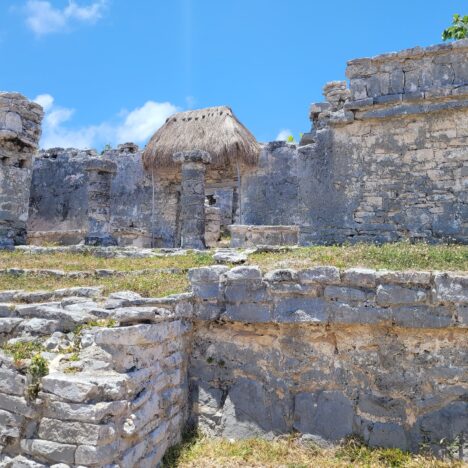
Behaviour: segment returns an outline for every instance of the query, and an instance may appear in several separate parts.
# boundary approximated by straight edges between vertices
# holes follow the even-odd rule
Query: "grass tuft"
[[[243,467],[258,468],[301,468],[322,467],[339,468],[343,467],[370,468],[378,467],[393,468],[448,468],[463,467],[462,462],[438,460],[430,456],[415,455],[396,449],[389,449],[369,448],[359,439],[354,437],[347,440],[340,446],[328,449],[321,448],[311,442],[302,441],[295,435],[284,436],[271,441],[260,439],[250,439],[235,441],[218,438],[211,438],[192,432],[185,435],[181,443],[171,448],[167,451],[162,463],[163,468],[239,468]]]

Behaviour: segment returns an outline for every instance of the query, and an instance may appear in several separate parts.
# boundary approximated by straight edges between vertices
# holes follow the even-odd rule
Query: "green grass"
[[[87,253],[71,253],[31,254],[20,251],[13,252],[0,252],[0,268],[26,268],[63,269],[67,271],[88,271],[96,269],[111,269],[129,273],[136,270],[151,269],[179,268],[185,273],[171,273],[152,272],[141,274],[126,274],[100,278],[92,276],[84,278],[50,277],[38,275],[0,275],[0,289],[46,290],[77,286],[103,286],[103,294],[124,290],[131,290],[148,297],[157,297],[187,291],[189,286],[185,271],[190,268],[205,266],[213,264],[212,253],[196,253],[190,252],[185,255],[156,258],[100,258]],[[249,256],[248,265],[258,265],[264,271],[280,268],[290,268],[301,269],[319,265],[332,265],[342,268],[359,266],[380,269],[403,270],[407,269],[430,270],[468,271],[468,246],[454,245],[431,246],[426,244],[395,243],[381,246],[362,244],[352,246],[312,247],[300,248],[284,252],[255,253]]]
[[[177,268],[184,269],[209,265],[213,264],[212,253],[198,253],[190,252],[185,255],[164,257],[144,258],[107,258],[97,257],[89,253],[66,253],[32,254],[18,250],[13,252],[0,252],[0,268],[51,269],[59,269],[67,271],[89,271],[97,269],[110,269],[122,271],[130,271],[146,269],[156,269]]]
[[[412,244],[401,242],[402,243],[386,244],[381,246],[365,244],[358,244],[351,246],[320,246],[301,248],[286,252],[255,253],[249,256],[249,264],[260,266],[264,271],[279,268],[293,268],[300,269],[318,265],[331,265],[342,268],[356,267],[358,266],[378,269],[405,270],[409,269],[418,270],[435,270],[468,271],[468,246],[456,245],[444,245]]]
[[[186,436],[182,443],[170,449],[166,454],[163,461],[163,468],[238,468],[242,467],[263,468],[312,468],[342,467],[371,468],[375,467],[402,468],[442,468],[467,466],[460,462],[442,461],[429,456],[409,454],[398,449],[372,449],[364,445],[360,440],[353,438],[348,440],[338,447],[327,449],[322,449],[309,442],[302,442],[294,436],[286,436],[273,441],[258,439],[251,439],[236,441],[192,435]]]
[[[3,345],[1,348],[5,353],[12,356],[16,364],[19,364],[23,361],[27,359],[31,359],[39,353],[44,351],[42,344],[36,341],[30,341],[26,342],[19,342],[8,344]]]
[[[79,286],[102,286],[104,295],[119,291],[128,290],[138,293],[145,297],[159,297],[187,291],[189,287],[188,279],[186,274],[152,273],[138,275],[129,275],[100,278],[95,277],[83,278],[51,277],[36,275],[0,275],[0,290],[6,290],[17,289],[29,291],[48,290]]]

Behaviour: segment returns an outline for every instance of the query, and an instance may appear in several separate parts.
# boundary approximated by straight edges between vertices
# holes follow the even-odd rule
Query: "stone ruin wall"
[[[404,239],[468,242],[467,180],[468,172],[468,40],[421,49],[417,48],[367,59],[354,60],[348,63],[347,75],[350,80],[350,89],[342,82],[333,82],[324,87],[327,102],[311,105],[312,131],[302,137],[301,147],[285,143],[270,143],[270,151],[262,155],[259,168],[243,181],[243,216],[245,224],[301,224],[300,243],[332,243],[358,240],[383,242]]]
[[[98,288],[73,288],[37,293],[16,291],[0,292],[0,342],[26,335],[46,338],[50,373],[43,379],[36,399],[27,391],[31,382],[25,368],[0,352],[0,464],[42,467],[64,462],[65,466],[156,466],[167,448],[179,441],[185,424],[197,424],[206,433],[236,438],[259,436],[265,437],[297,431],[331,443],[351,434],[361,435],[369,444],[413,450],[430,447],[440,455],[448,448],[439,442],[456,443],[462,456],[466,456],[462,433],[468,430],[468,412],[466,371],[468,311],[468,277],[452,273],[434,272],[397,272],[357,269],[341,270],[325,266],[300,271],[278,270],[263,275],[257,267],[214,266],[191,270],[192,292],[164,298],[144,298],[134,293],[115,293],[105,299]],[[79,337],[78,360],[70,361],[63,355],[77,337],[67,334],[97,319],[113,319],[111,328],[85,327]],[[76,366],[77,371],[70,374],[68,366]]]
[[[28,203],[30,192],[32,169],[32,159],[37,147],[41,132],[40,126],[43,115],[42,107],[29,101],[19,93],[0,93],[0,247],[11,247],[16,244],[25,243],[28,214]]]
[[[300,225],[299,243],[303,244],[366,241],[386,242],[400,239],[467,242],[468,118],[468,45],[467,40],[425,48],[418,48],[348,62],[349,90],[345,82],[331,82],[324,87],[325,103],[313,104],[311,108],[312,131],[304,135],[300,146],[275,141],[263,146],[258,167],[242,170],[239,192],[233,168],[208,172],[207,195],[220,208],[223,232],[232,219],[243,225]],[[180,181],[176,171],[155,171],[154,175],[143,170],[140,150],[134,144],[125,144],[102,155],[116,161],[118,168],[111,192],[111,221],[115,236],[122,244],[151,245],[153,235],[155,246],[170,247],[178,245]],[[85,159],[96,154],[91,151],[53,149],[40,153],[34,162],[28,227],[31,242],[39,243],[45,240],[75,243],[83,239],[87,224],[86,175],[82,165]],[[17,203],[9,212],[15,212],[18,240],[24,240],[26,213],[18,212],[28,194],[31,158],[39,136],[40,110],[34,103],[17,110],[19,99],[12,94],[1,102],[11,110],[3,112],[2,151],[11,155],[2,161],[17,161],[11,157],[15,150],[22,163],[9,164],[5,171],[16,172],[12,177],[3,177],[3,192],[7,206]],[[17,198],[11,197],[12,188],[8,186],[10,180],[23,180]],[[16,149],[13,134],[27,139]]]
[[[157,246],[173,248],[175,239],[178,197],[176,182],[155,176],[154,211],[153,216],[153,187],[151,175],[144,171],[141,159],[141,152],[136,145],[127,144],[106,152],[103,156],[117,163],[117,172],[112,182],[111,191],[111,223],[114,235],[121,245],[135,245],[141,247],[151,246],[151,232],[154,231],[154,239]],[[75,245],[84,239],[87,226],[87,175],[84,167],[87,159],[97,155],[93,150],[59,149],[53,149],[40,152],[34,163],[28,226],[31,242],[39,244],[46,240]]]
[[[375,271],[363,269],[341,271],[334,267],[318,267],[302,271],[278,270],[263,275],[257,267],[238,267],[229,271],[224,267],[208,267],[192,271],[191,278],[195,300],[194,315],[195,323],[189,374],[193,420],[211,434],[236,438],[282,434],[295,430],[335,441],[353,433],[361,436],[372,446],[396,447],[415,451],[426,443],[440,452],[440,440],[446,437],[452,440],[468,428],[468,412],[466,371],[468,311],[468,277],[444,273]]]
[[[105,152],[102,156],[116,162],[117,172],[112,180],[111,193],[111,222],[114,237],[118,239],[120,245],[131,245],[148,248],[153,240],[156,247],[175,247],[180,237],[178,230],[180,191],[180,178],[176,171],[160,170],[152,173],[145,170],[142,163],[142,152],[136,145],[129,143]],[[85,150],[56,148],[40,152],[34,161],[28,225],[28,238],[30,243],[39,244],[51,241],[67,245],[79,243],[84,239],[87,227],[87,196],[88,178],[84,168],[87,160],[98,155],[92,150]],[[221,225],[224,231],[236,215],[237,202],[234,195],[236,183],[219,172],[209,170],[206,192],[217,204],[209,209],[211,214],[208,228],[210,232],[210,244],[214,244],[213,237],[218,233],[214,224],[218,219],[217,211],[219,208]],[[154,178],[154,212],[153,209],[153,176]],[[154,232],[154,240],[150,233]]]
[[[18,291],[0,292],[1,301],[10,301],[0,305],[0,343],[18,336],[45,337],[50,374],[42,378],[40,393],[31,397],[31,379],[26,369],[5,354],[0,353],[0,466],[10,467],[25,466],[40,468],[63,463],[62,467],[138,466],[152,468],[158,465],[167,448],[179,442],[188,414],[188,396],[187,371],[191,323],[182,320],[183,312],[176,315],[175,310],[187,309],[184,297],[147,300],[128,293],[111,295],[107,300],[100,298],[100,288],[71,288],[39,294]],[[78,337],[69,335],[79,326],[103,318],[115,320],[117,325],[109,328],[84,328],[80,337],[79,362],[67,360],[63,354]],[[66,365],[78,365],[79,371],[69,373]]]

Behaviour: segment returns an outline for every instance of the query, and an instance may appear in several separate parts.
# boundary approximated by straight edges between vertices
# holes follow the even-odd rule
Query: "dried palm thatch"
[[[174,153],[181,151],[202,150],[209,152],[212,158],[212,166],[223,167],[232,162],[251,166],[257,164],[260,148],[255,138],[248,129],[241,124],[229,107],[222,106],[178,113],[168,118],[165,123],[153,136],[145,148],[143,155],[144,166],[148,170],[155,168],[167,168],[176,166],[172,159]]]

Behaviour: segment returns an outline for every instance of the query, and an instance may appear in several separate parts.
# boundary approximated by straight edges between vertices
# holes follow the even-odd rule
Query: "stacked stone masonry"
[[[191,280],[195,299],[193,343],[189,371],[192,421],[211,434],[232,438],[275,435],[295,431],[309,433],[329,441],[337,441],[350,434],[360,435],[372,446],[398,447],[402,449],[416,451],[424,446],[431,446],[436,453],[443,454],[441,439],[462,440],[468,428],[468,413],[466,372],[468,312],[468,277],[458,274],[435,272],[391,272],[356,268],[342,271],[334,267],[318,267],[302,271],[278,270],[263,275],[257,267],[238,267],[231,270],[219,265],[191,271]]]
[[[468,242],[468,90],[468,40],[350,61],[347,70],[350,87],[343,81],[330,82],[324,88],[325,103],[312,104],[310,111],[312,130],[304,135],[299,145],[275,141],[262,146],[258,166],[241,170],[239,180],[223,180],[221,173],[206,186],[206,195],[220,204],[224,229],[233,218],[241,225],[296,225],[300,228],[299,243],[304,245],[367,241],[383,243],[404,239],[464,243]],[[119,241],[144,245],[177,246],[180,235],[180,180],[161,172],[145,173],[141,163],[141,152],[124,144],[120,149],[107,152],[105,156],[115,160],[119,168],[111,190],[111,222],[114,230],[123,229]],[[62,150],[57,158],[44,154],[36,161],[33,177],[29,230],[42,232],[62,226],[66,229],[84,229],[86,207],[75,201],[83,183],[82,171],[76,166],[78,160],[65,155],[80,153],[76,150]],[[44,177],[53,177],[58,196],[52,197],[44,183]],[[51,223],[48,213],[55,213]]]
[[[193,292],[162,298],[146,298],[126,291],[102,297],[100,288],[70,288],[47,292],[0,291],[0,346],[28,338],[42,341],[50,373],[42,379],[39,393],[32,398],[27,362],[16,362],[11,356],[0,351],[0,466],[116,466],[157,466],[167,448],[178,442],[186,424],[195,424],[208,433],[236,438],[284,434],[295,430],[334,442],[350,434],[359,434],[371,445],[398,447],[415,451],[429,446],[440,455],[447,449],[440,441],[459,445],[461,456],[467,456],[462,436],[468,430],[467,386],[468,276],[446,272],[377,271],[359,268],[344,270],[323,266],[300,271],[278,270],[264,274],[256,267],[211,266],[189,271]],[[108,325],[96,325],[96,320],[108,321]]]
[[[0,248],[10,248],[15,245],[25,243],[32,171],[32,160],[37,148],[41,132],[40,126],[43,115],[42,107],[29,101],[19,93],[1,93],[0,95]]]
[[[135,466],[152,468],[158,465],[167,448],[179,442],[187,417],[187,387],[188,340],[191,324],[182,319],[184,309],[191,310],[190,304],[182,297],[146,300],[133,293],[115,293],[103,302],[99,288],[72,288],[39,294],[13,291],[0,293],[1,301],[12,301],[0,305],[0,340],[14,341],[16,337],[47,338],[44,344],[47,350],[43,355],[49,360],[49,374],[42,378],[41,389],[36,398],[30,395],[30,379],[26,366],[0,352],[0,467],[30,466],[37,468],[50,466],[123,467]],[[115,322],[110,329],[93,326],[95,320],[111,318]],[[70,347],[79,337],[79,359],[70,360]],[[80,335],[74,334],[78,325],[83,327]]]

